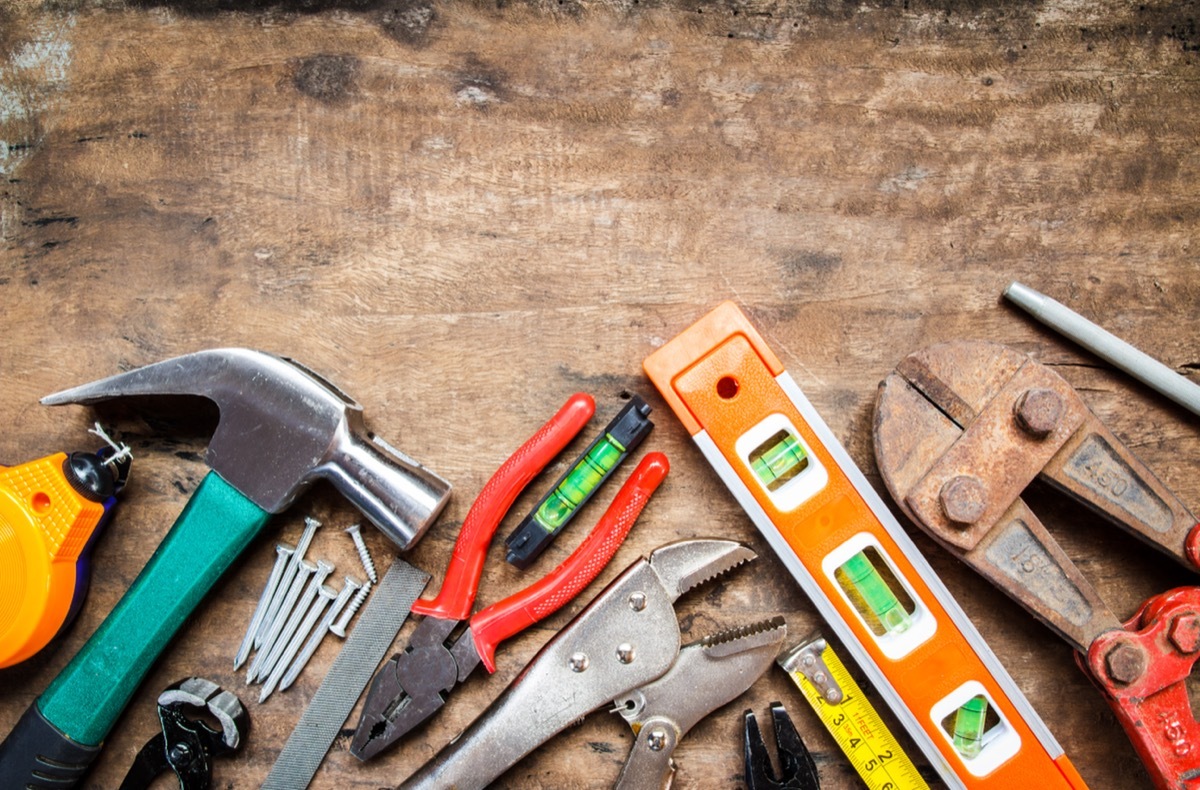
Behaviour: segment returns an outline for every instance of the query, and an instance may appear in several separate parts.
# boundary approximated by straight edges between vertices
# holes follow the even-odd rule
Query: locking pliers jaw
[[[465,732],[403,784],[403,788],[431,790],[451,785],[462,790],[485,787],[520,759],[587,714],[666,675],[680,657],[681,635],[673,604],[681,594],[756,557],[750,549],[734,541],[696,539],[669,544],[633,563],[537,654],[515,681]]]

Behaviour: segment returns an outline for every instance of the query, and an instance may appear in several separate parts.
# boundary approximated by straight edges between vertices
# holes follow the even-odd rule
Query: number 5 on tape
[[[1040,718],[779,361],[739,309],[727,301],[644,360],[646,372],[709,461],[947,785],[952,788],[1082,788],[1087,787]]]

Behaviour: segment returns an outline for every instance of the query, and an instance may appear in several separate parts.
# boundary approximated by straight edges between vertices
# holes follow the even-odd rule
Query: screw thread
[[[357,611],[362,605],[368,596],[373,585],[368,580],[357,592],[347,607],[343,612],[341,617],[337,623],[330,628],[330,631],[341,637],[344,637],[346,628]]]
[[[358,555],[369,580],[372,584],[378,581],[377,573],[374,564],[364,540],[361,535],[359,525],[355,525],[346,530],[350,535],[354,542]]]

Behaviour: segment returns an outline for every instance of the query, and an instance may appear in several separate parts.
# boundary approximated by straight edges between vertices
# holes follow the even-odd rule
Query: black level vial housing
[[[546,549],[557,535],[632,451],[636,449],[654,427],[648,418],[651,408],[642,398],[634,394],[628,403],[559,479],[549,494],[545,496],[506,539],[507,562],[520,569],[525,569]]]

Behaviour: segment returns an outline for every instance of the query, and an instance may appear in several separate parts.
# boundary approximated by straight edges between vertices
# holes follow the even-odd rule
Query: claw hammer
[[[206,461],[211,468],[137,579],[88,642],[25,713],[0,747],[0,787],[74,787],[82,778],[106,736],[155,660],[208,591],[275,513],[285,510],[314,480],[326,478],[403,551],[411,546],[435,519],[449,498],[450,484],[378,440],[364,428],[361,406],[330,384],[291,360],[249,349],[216,349],[180,356],[48,396],[41,401],[46,405],[89,404],[125,396],[160,395],[200,395],[215,401],[221,419],[208,447]]]

